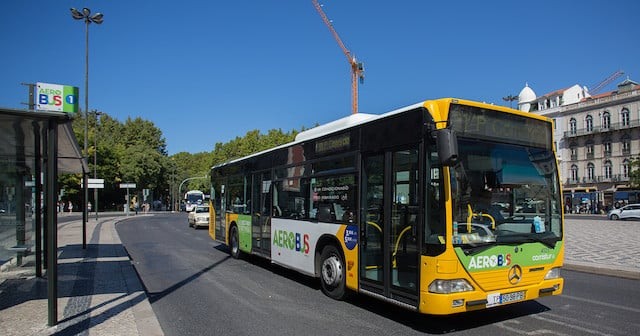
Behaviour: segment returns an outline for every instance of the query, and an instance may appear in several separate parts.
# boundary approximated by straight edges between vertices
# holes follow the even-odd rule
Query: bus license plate
[[[494,306],[522,300],[525,298],[525,291],[517,291],[519,292],[508,293],[504,294],[496,293],[489,294],[487,297],[487,306]]]

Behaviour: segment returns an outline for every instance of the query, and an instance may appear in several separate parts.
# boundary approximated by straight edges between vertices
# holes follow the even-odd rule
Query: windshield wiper
[[[504,243],[515,244],[531,242],[537,242],[541,243],[550,248],[555,248],[555,243],[559,240],[556,236],[550,237],[541,237],[535,234],[525,234],[521,233],[517,234],[500,235],[496,236],[496,243]]]
[[[466,255],[474,254],[482,252],[496,245],[496,243],[494,242],[487,242],[483,243],[471,243],[460,245],[460,246]]]

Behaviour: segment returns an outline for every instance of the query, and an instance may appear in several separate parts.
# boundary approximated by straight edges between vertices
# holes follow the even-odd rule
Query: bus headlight
[[[556,279],[560,277],[560,268],[553,268],[549,270],[545,276],[544,280],[555,279]]]
[[[446,294],[462,292],[469,291],[473,291],[474,289],[467,280],[463,279],[455,279],[449,280],[437,279],[432,282],[429,286],[429,292],[440,294]]]

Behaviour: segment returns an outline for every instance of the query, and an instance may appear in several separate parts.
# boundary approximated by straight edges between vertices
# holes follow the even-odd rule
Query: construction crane
[[[618,70],[612,74],[607,78],[595,86],[593,89],[589,90],[589,94],[591,95],[595,95],[596,94],[614,80],[624,74],[624,72],[620,70]]]
[[[352,114],[358,113],[358,82],[363,83],[364,81],[364,68],[362,63],[357,61],[355,56],[347,49],[330,21],[322,9],[317,0],[312,0],[313,5],[332,34],[345,55],[346,56],[351,68],[352,110]]]

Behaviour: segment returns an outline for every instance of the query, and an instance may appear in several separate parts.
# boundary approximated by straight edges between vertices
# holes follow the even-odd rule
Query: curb
[[[116,230],[116,225],[130,218],[130,217],[112,219],[113,224],[112,228],[129,260],[129,263],[124,272],[126,272],[125,280],[128,288],[134,288],[138,289],[134,293],[138,292],[144,295],[144,300],[131,307],[133,313],[135,317],[135,322],[140,335],[156,335],[160,336],[164,334],[156,315],[152,308],[148,297],[148,293],[132,261],[131,255],[123,244]]]
[[[634,280],[640,280],[640,270],[626,269],[617,268],[604,265],[600,265],[594,266],[590,264],[572,261],[573,262],[565,262],[562,268],[567,270],[593,274],[610,276]]]

